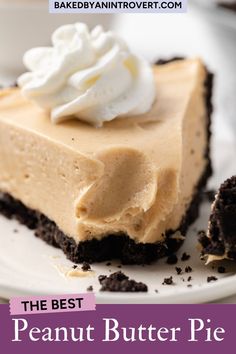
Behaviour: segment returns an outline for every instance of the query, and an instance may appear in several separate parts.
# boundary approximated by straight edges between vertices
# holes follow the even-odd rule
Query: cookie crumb
[[[75,269],[79,266],[76,265],[73,265],[72,268]]]
[[[185,267],[185,272],[188,273],[192,272],[192,268],[190,266],[186,266],[188,267]]]
[[[87,289],[87,291],[93,291],[93,286],[91,284]]]
[[[207,279],[208,284],[209,283],[213,281],[217,281],[219,279],[217,277],[213,276],[208,276]]]
[[[190,259],[190,255],[189,255],[185,252],[182,254],[181,261],[186,261]]]
[[[174,284],[173,279],[173,277],[171,276],[168,278],[164,278],[162,285],[173,285]]]
[[[190,287],[188,288],[192,287],[192,284],[188,284],[187,287]]]
[[[182,272],[182,268],[180,267],[175,267],[175,268],[177,275],[180,275]]]
[[[86,271],[90,271],[91,269],[91,267],[89,263],[87,262],[83,262],[81,269],[85,272]]]
[[[198,233],[198,240],[202,248],[203,246],[204,250],[207,246],[208,248],[210,241],[209,243],[209,239],[206,234],[206,231],[202,230],[201,229]],[[204,257],[203,258],[204,260]]]
[[[136,282],[135,280],[131,279],[122,272],[118,271],[108,276],[102,275],[100,275],[98,279],[101,285],[101,287],[100,291],[122,292],[146,292],[149,290],[148,289],[147,285],[141,282]]]
[[[189,283],[192,279],[192,277],[190,275],[187,280]]]
[[[178,259],[176,255],[174,254],[170,254],[172,255],[169,255],[166,262],[168,264],[172,264],[170,265],[175,264],[178,262]]]

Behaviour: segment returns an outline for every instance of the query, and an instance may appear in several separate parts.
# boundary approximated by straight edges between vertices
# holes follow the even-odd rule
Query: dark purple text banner
[[[208,304],[204,305],[97,305],[95,311],[34,314],[28,315],[10,315],[9,305],[0,305],[0,352],[6,354],[20,353],[29,354],[50,353],[63,354],[68,353],[72,354],[84,353],[88,354],[97,353],[109,354],[134,353],[139,354],[143,353],[154,354],[154,353],[177,354],[189,353],[193,354],[206,353],[220,354],[235,347],[236,331],[235,321],[236,315],[236,305],[225,305]]]

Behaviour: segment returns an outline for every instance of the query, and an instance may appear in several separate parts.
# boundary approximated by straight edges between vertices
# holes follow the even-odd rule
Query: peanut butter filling
[[[205,156],[207,141],[205,97],[204,82],[206,78],[206,72],[201,60],[195,59],[175,62],[161,66],[154,66],[157,96],[151,111],[144,115],[126,118],[121,118],[106,124],[101,128],[95,128],[76,120],[67,121],[58,125],[52,125],[49,115],[33,104],[23,98],[18,88],[2,90],[0,94],[0,190],[8,193],[20,200],[28,207],[39,211],[55,222],[64,233],[79,242],[116,233],[125,233],[138,242],[151,243],[162,241],[167,230],[177,229],[191,201],[197,184],[205,168],[207,162]]]

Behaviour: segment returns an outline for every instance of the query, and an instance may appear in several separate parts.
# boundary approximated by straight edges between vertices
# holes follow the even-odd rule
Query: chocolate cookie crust
[[[164,243],[158,243],[154,244],[148,243],[137,243],[131,239],[126,235],[110,235],[100,240],[94,239],[77,244],[74,240],[63,233],[54,222],[50,220],[44,215],[28,208],[8,194],[0,194],[0,213],[9,218],[14,218],[31,229],[35,230],[35,235],[49,244],[53,246],[61,248],[66,255],[68,259],[75,263],[81,263],[85,261],[90,263],[103,261],[118,258],[124,264],[148,264],[164,256],[172,254],[179,248],[183,241],[178,239],[172,238],[173,232],[178,231],[183,235],[185,235],[190,224],[193,223],[199,214],[199,206],[202,199],[202,192],[212,171],[210,156],[210,128],[212,108],[211,98],[212,94],[213,76],[209,72],[205,83],[206,93],[205,99],[206,103],[208,119],[207,125],[208,137],[208,141],[205,155],[207,160],[207,164],[205,170],[196,187],[193,199],[177,230],[169,230],[166,235],[166,239]],[[160,64],[164,64],[179,58],[166,61],[162,60]]]
[[[208,236],[204,235],[200,238],[200,242],[203,247],[202,255],[211,255],[220,256],[234,260],[236,260],[236,175],[226,180],[220,187],[215,200],[213,204],[212,211],[209,221]]]

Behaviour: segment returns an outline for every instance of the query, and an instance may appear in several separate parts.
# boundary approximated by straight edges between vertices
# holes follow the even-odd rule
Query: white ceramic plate
[[[118,263],[113,261],[110,267],[103,263],[91,265],[93,272],[88,272],[89,276],[66,277],[65,272],[72,270],[73,263],[67,260],[61,250],[55,249],[33,236],[33,232],[20,225],[15,221],[10,221],[0,216],[0,297],[8,298],[12,296],[25,295],[56,294],[85,292],[88,286],[92,285],[96,294],[98,303],[199,303],[213,301],[236,293],[236,264],[226,262],[227,273],[221,275],[217,271],[217,264],[213,270],[211,265],[206,267],[199,257],[199,252],[197,248],[197,231],[201,230],[206,228],[211,204],[204,202],[201,208],[201,215],[189,230],[185,244],[178,252],[180,257],[184,251],[191,255],[189,261],[179,261],[177,265],[183,269],[190,264],[194,272],[177,275],[175,271],[175,265],[168,265],[164,259],[150,266],[122,266],[122,270],[132,278],[138,281],[142,281],[148,285],[149,293],[120,293],[100,292],[98,278],[99,274],[109,274],[118,270]],[[234,147],[231,142],[217,143],[214,148],[215,166],[215,173],[210,185],[219,185],[220,181],[232,174],[235,159],[233,155]],[[173,276],[174,285],[162,285],[163,278]],[[211,275],[217,276],[218,280],[207,284],[207,277]],[[192,282],[187,281],[188,276],[192,276]],[[189,283],[193,287],[188,287]]]

